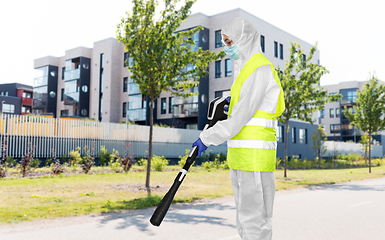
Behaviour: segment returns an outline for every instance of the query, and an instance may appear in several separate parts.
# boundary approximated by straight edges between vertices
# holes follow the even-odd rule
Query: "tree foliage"
[[[365,132],[361,137],[360,143],[362,144],[362,150],[364,154],[365,160],[365,165],[367,165],[367,154],[369,151],[369,144],[372,140],[372,137],[371,136],[369,137],[367,132]]]
[[[319,163],[321,163],[322,157],[326,152],[327,150],[326,146],[323,145],[324,143],[327,139],[327,134],[322,127],[322,124],[319,124],[318,127],[317,131],[313,131],[314,135],[312,137],[313,141],[313,145],[310,147],[314,149],[316,154],[319,161]]]
[[[225,55],[224,51],[217,53],[208,51],[204,51],[199,47],[195,52],[191,47],[195,45],[192,35],[197,33],[204,28],[200,26],[184,31],[176,32],[182,22],[187,19],[190,13],[190,9],[196,0],[185,0],[181,7],[177,10],[177,5],[180,0],[165,0],[165,7],[160,13],[160,19],[156,21],[155,16],[158,1],[152,0],[132,0],[133,7],[131,12],[127,12],[127,16],[121,20],[117,27],[117,40],[123,44],[129,55],[132,60],[132,65],[129,65],[130,76],[135,84],[139,85],[140,93],[150,96],[150,104],[149,108],[153,110],[153,103],[160,95],[162,91],[169,91],[172,95],[187,98],[199,93],[188,90],[199,85],[199,78],[207,76],[209,63],[219,58],[223,58]],[[152,141],[153,111],[150,111],[150,127],[148,165],[147,169],[146,186],[149,189],[152,149]]]
[[[384,97],[385,91],[385,87],[383,83],[379,84],[377,78],[374,74],[370,76],[368,83],[366,82],[362,90],[357,90],[357,96],[356,105],[351,108],[344,107],[343,113],[348,120],[349,120],[351,125],[358,127],[362,131],[368,133],[370,140],[372,135],[377,133],[377,132],[385,130],[385,123],[384,119],[385,109],[385,102]],[[371,143],[369,140],[369,173],[371,173]]]
[[[278,66],[278,70],[277,73],[281,80],[281,86],[284,92],[285,104],[285,110],[278,120],[286,126],[284,139],[285,149],[284,159],[285,163],[284,173],[284,177],[287,177],[287,136],[289,129],[289,120],[294,118],[300,120],[308,122],[312,124],[315,122],[312,116],[314,112],[322,110],[327,102],[339,101],[343,97],[339,94],[327,96],[327,90],[320,86],[320,78],[329,71],[323,66],[319,64],[311,63],[311,61],[317,49],[317,44],[311,48],[306,60],[303,59],[304,51],[298,43],[291,43],[290,52],[290,57],[286,64],[285,70],[281,71]]]

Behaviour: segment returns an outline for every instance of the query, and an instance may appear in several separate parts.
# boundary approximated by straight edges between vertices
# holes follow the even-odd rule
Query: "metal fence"
[[[149,126],[130,125],[113,123],[105,123],[72,119],[58,119],[46,117],[22,116],[2,114],[0,117],[0,146],[7,138],[7,155],[16,158],[21,158],[27,151],[28,145],[35,146],[34,153],[34,158],[53,158],[51,149],[54,149],[58,158],[64,155],[68,157],[69,152],[79,147],[81,148],[80,152],[84,155],[84,146],[90,147],[95,146],[94,157],[99,156],[101,146],[105,146],[111,153],[114,148],[121,153],[125,152],[124,146],[128,140],[131,144],[130,152],[137,156],[147,157],[148,153],[149,131]],[[177,158],[181,155],[185,155],[185,149],[191,149],[191,144],[198,138],[201,131],[196,130],[153,127],[153,154],[164,156],[170,158]],[[226,143],[216,146],[211,147],[211,151],[219,153],[221,152],[226,153]]]

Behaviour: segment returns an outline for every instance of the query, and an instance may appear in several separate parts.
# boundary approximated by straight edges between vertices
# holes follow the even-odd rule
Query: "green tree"
[[[325,145],[324,147],[324,143],[327,139],[327,134],[322,127],[322,124],[319,124],[318,127],[317,131],[313,131],[314,135],[312,137],[313,141],[313,145],[310,147],[314,149],[317,156],[317,158],[319,162],[319,167],[322,160],[322,156],[326,153],[327,149]]]
[[[155,19],[156,6],[158,5],[158,1],[154,0],[132,0],[133,7],[131,12],[127,12],[126,18],[121,18],[121,22],[117,26],[117,40],[123,43],[132,61],[132,65],[128,66],[132,80],[138,85],[141,93],[149,96],[150,122],[148,161],[146,180],[146,187],[149,193],[152,149],[153,119],[153,110],[154,102],[160,95],[162,91],[171,92],[171,95],[185,98],[195,96],[199,93],[190,90],[199,85],[199,78],[206,76],[209,63],[219,58],[223,58],[225,55],[224,50],[218,53],[207,51],[203,51],[200,47],[194,52],[192,48],[195,44],[192,36],[202,30],[202,26],[197,27],[176,33],[182,21],[188,18],[190,14],[190,9],[196,0],[185,0],[179,10],[177,6],[180,0],[165,0],[165,8],[160,11],[160,20]]]
[[[385,87],[382,82],[379,86],[377,77],[373,74],[365,84],[362,90],[357,90],[357,96],[356,105],[348,109],[345,105],[343,112],[344,116],[350,121],[350,125],[358,127],[362,131],[367,132],[370,140],[372,135],[380,131],[385,130],[385,123],[384,119],[385,109],[385,102],[384,97],[385,91]],[[369,173],[371,173],[371,141],[369,141]]]
[[[287,177],[287,137],[289,129],[289,120],[294,118],[311,123],[312,125],[315,121],[312,118],[312,114],[323,109],[325,104],[330,101],[339,101],[343,97],[339,94],[327,96],[327,90],[326,90],[320,86],[320,79],[324,74],[328,73],[328,70],[320,64],[310,63],[317,48],[317,44],[311,48],[307,58],[304,61],[304,51],[298,43],[291,43],[290,52],[290,58],[286,63],[285,70],[281,71],[278,66],[277,73],[281,80],[281,85],[284,92],[285,104],[285,110],[282,115],[278,118],[279,122],[284,124],[286,128],[285,129],[284,144],[285,148],[284,153],[284,177]]]
[[[369,150],[369,144],[371,140],[372,142],[372,137],[369,138],[368,134],[366,131],[362,137],[361,135],[361,139],[360,142],[362,145],[362,151],[363,151],[365,155],[364,159],[365,157],[365,165],[367,165],[367,154]]]

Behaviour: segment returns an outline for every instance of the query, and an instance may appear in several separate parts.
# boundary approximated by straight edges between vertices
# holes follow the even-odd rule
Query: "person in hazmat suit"
[[[243,18],[235,18],[222,28],[222,41],[227,56],[234,61],[234,81],[231,88],[231,96],[226,98],[229,103],[228,118],[217,123],[212,127],[201,132],[199,139],[192,146],[198,146],[198,156],[211,145],[218,145],[226,141],[228,146],[227,159],[230,168],[232,184],[236,207],[236,227],[241,238],[245,240],[265,240],[272,239],[272,223],[273,205],[276,188],[274,176],[277,144],[276,140],[277,118],[285,111],[283,90],[274,67],[268,59],[261,53],[260,42],[260,36],[252,24]]]

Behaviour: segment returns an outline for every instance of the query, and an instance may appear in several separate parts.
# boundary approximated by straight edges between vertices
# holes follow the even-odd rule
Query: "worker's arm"
[[[199,135],[201,140],[208,148],[211,144],[217,146],[233,137],[250,121],[258,109],[268,112],[275,112],[278,101],[280,89],[274,78],[270,65],[265,65],[256,69],[242,85],[241,89],[239,102],[234,105],[231,113],[228,119],[218,122],[211,128],[204,131]]]

